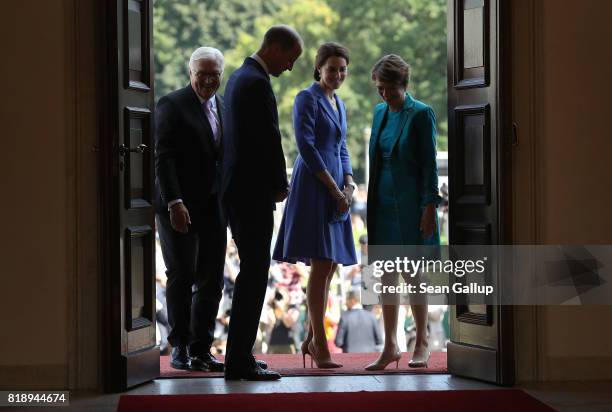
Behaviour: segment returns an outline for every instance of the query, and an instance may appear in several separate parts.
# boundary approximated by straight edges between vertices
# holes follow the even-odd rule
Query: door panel
[[[502,91],[505,86],[501,63],[505,60],[500,29],[508,15],[502,7],[503,0],[448,0],[448,100],[449,136],[449,233],[451,245],[485,245],[510,243],[505,228],[509,224],[505,201],[508,182],[505,155],[506,151],[505,124],[502,120]],[[467,301],[451,307],[451,341],[448,346],[448,369],[453,374],[511,386],[514,377],[512,347],[506,343],[512,341],[511,307],[476,304]],[[496,280],[498,262],[490,259],[486,276]]]
[[[475,87],[489,87],[491,68],[490,60],[491,28],[491,12],[490,1],[496,0],[449,0],[448,16],[450,21],[449,34],[454,34],[453,51],[453,87],[460,89]]]
[[[108,51],[107,58],[109,67],[106,129],[104,135],[105,156],[107,163],[104,173],[106,179],[107,219],[106,282],[108,314],[106,389],[110,391],[121,391],[159,376],[159,350],[156,346],[155,244],[153,197],[154,168],[153,161],[153,110],[154,106],[151,50],[152,4],[151,0],[113,0],[108,3],[106,36]]]
[[[130,148],[135,148],[137,152],[129,152],[129,156],[124,156],[124,198],[125,202],[124,207],[127,209],[148,209],[152,207],[151,200],[153,197],[153,183],[150,178],[150,171],[152,167],[152,161],[151,150],[153,150],[154,144],[151,128],[152,123],[151,112],[148,108],[128,107],[124,107],[124,123],[125,127],[124,134],[125,143],[120,149],[124,152]]]
[[[146,92],[150,91],[152,83],[151,69],[152,65],[151,55],[152,23],[152,0],[118,0],[118,7],[122,7],[121,13],[122,33],[120,33],[123,44],[123,62],[122,67],[123,71],[124,87],[128,89],[141,90]]]

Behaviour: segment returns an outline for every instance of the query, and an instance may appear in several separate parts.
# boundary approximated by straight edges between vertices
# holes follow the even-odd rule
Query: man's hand
[[[289,192],[289,188],[288,188],[284,191],[280,192],[275,195],[274,200],[276,202],[281,202],[285,200],[288,196]]]
[[[436,225],[435,218],[435,207],[433,203],[429,203],[424,209],[421,217],[420,226],[420,230],[424,239],[428,238],[432,236]]]
[[[170,209],[170,220],[172,228],[176,231],[184,234],[188,232],[188,224],[191,224],[190,216],[188,211],[184,204],[181,202],[173,205]]]

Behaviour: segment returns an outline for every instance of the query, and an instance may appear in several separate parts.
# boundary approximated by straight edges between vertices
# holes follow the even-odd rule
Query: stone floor
[[[443,374],[441,375],[394,375],[362,376],[288,377],[276,382],[226,382],[221,378],[177,379],[159,379],[130,390],[127,394],[213,394],[246,393],[303,392],[349,392],[366,390],[371,391],[410,391],[421,390],[426,391],[476,389],[495,389],[500,387],[481,382]],[[594,412],[612,411],[612,382],[570,382],[566,383],[535,384],[519,386],[535,397],[559,411]],[[72,393],[70,406],[66,408],[53,408],[59,411],[80,411],[115,412],[120,394],[110,394]],[[3,410],[27,411],[40,412],[41,408],[21,408],[1,409]]]

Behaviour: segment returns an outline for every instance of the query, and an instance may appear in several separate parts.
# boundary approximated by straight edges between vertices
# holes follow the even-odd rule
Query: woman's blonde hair
[[[371,73],[372,80],[377,80],[382,82],[394,84],[406,88],[410,82],[411,69],[410,65],[403,60],[400,56],[393,54],[383,56],[380,60],[379,59],[373,67]]]

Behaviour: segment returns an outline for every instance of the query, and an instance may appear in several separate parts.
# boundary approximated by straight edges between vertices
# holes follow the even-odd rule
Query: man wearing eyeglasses
[[[199,47],[191,56],[189,63],[190,84],[161,98],[156,106],[155,123],[156,220],[167,277],[166,297],[170,331],[168,340],[173,347],[170,364],[173,368],[208,371],[223,371],[224,367],[210,352],[219,304],[222,294],[226,239],[226,226],[218,200],[219,172],[223,141],[222,98],[216,94],[223,76],[224,58],[220,51],[211,47]]]

